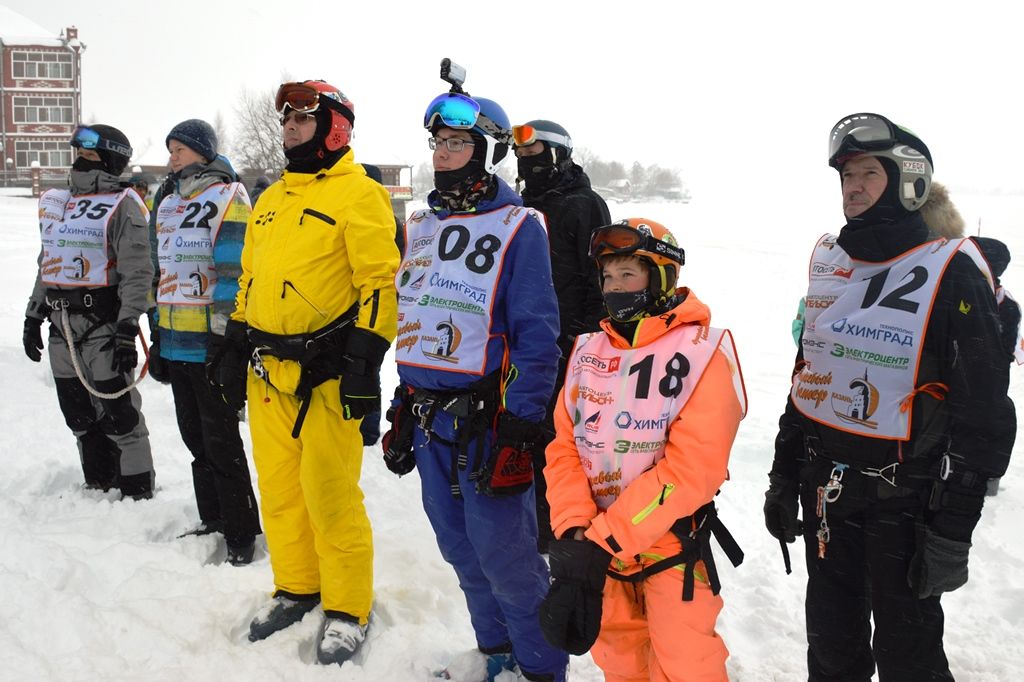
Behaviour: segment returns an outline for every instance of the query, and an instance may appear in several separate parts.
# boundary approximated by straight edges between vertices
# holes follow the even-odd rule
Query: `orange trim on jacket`
[[[599,512],[575,445],[572,420],[560,395],[554,416],[556,436],[546,451],[547,498],[551,506],[551,521],[556,538],[575,526],[586,528],[586,536],[620,559],[612,565],[627,572],[638,569],[639,562],[648,563],[640,554],[671,556],[679,552],[679,542],[668,530],[676,520],[690,515],[712,499],[728,475],[727,468],[730,452],[743,412],[732,378],[738,367],[733,367],[720,348],[714,355],[689,401],[668,430],[665,457],[625,488],[617,500],[604,512]],[[632,344],[613,329],[606,318],[601,326],[616,348],[641,347],[679,327],[710,324],[710,310],[690,290],[682,289],[686,296],[683,302],[665,314],[639,321]],[[618,552],[606,541],[613,536]]]

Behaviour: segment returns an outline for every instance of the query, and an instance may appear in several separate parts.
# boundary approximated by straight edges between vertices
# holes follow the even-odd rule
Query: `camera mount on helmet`
[[[448,58],[442,58],[440,65],[440,78],[451,85],[450,92],[470,95],[462,87],[465,82],[467,73],[465,68],[459,65]]]

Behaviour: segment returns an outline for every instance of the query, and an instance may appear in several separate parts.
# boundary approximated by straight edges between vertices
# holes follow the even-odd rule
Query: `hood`
[[[177,185],[177,193],[183,198],[188,199],[215,184],[236,182],[237,177],[228,160],[224,156],[219,156],[208,165],[194,164],[182,169]]]
[[[995,277],[1000,277],[1005,271],[1011,259],[1008,247],[1002,242],[994,238],[980,237],[972,237],[972,239],[978,246],[986,260],[989,264]]]
[[[81,171],[72,170],[69,174],[68,187],[73,195],[81,195],[85,194],[119,192],[127,186],[116,176],[101,170]]]
[[[609,317],[601,321],[601,326],[611,339],[612,345],[618,348],[627,348],[645,345],[677,326],[690,325],[711,326],[711,310],[689,288],[683,287],[676,290],[675,296],[681,300],[675,307],[660,315],[642,319],[636,323],[633,339],[625,339],[615,328]]]
[[[503,180],[497,176],[493,176],[498,191],[493,197],[482,199],[474,208],[473,213],[483,213],[510,205],[523,206],[522,198]],[[442,208],[438,192],[435,188],[428,196],[427,201],[430,209],[442,219],[446,218],[451,213],[446,209]]]
[[[927,202],[918,210],[931,232],[948,239],[964,237],[964,220],[953,203],[945,186],[933,181]]]

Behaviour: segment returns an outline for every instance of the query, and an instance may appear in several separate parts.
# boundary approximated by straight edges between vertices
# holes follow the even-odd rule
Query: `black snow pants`
[[[169,360],[168,364],[180,435],[193,457],[192,468],[194,488],[200,518],[204,524],[222,527],[228,546],[242,546],[248,544],[261,531],[257,506],[242,440],[240,436],[238,415],[215,393],[206,379],[204,364]]]
[[[805,604],[808,645],[808,679],[812,682],[870,682],[877,663],[879,682],[921,682],[953,680],[943,648],[944,617],[939,597],[918,599],[908,585],[907,573],[916,547],[919,513],[923,503],[920,494],[847,469],[843,479],[844,487],[837,502],[825,505],[830,537],[823,558],[819,558],[817,502],[817,486],[823,486],[829,478],[832,463],[811,463],[804,470],[801,499],[803,510],[808,581]]]

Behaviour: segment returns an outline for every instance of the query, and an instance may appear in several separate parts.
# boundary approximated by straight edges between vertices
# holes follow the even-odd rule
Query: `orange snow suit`
[[[563,388],[555,413],[556,437],[546,450],[546,474],[553,532],[559,538],[576,527],[585,528],[585,536],[613,555],[611,570],[629,576],[663,559],[681,554],[681,543],[669,528],[679,519],[689,516],[711,501],[726,478],[730,450],[746,406],[739,366],[734,354],[720,347],[713,354],[688,401],[666,430],[663,457],[621,489],[614,501],[603,511],[597,504],[576,444],[573,419],[566,407]],[[726,680],[727,649],[714,627],[723,603],[707,583],[705,566],[699,560],[694,567],[696,578],[693,600],[683,601],[683,565],[650,575],[635,584],[606,578],[600,634],[590,653],[610,682],[650,680]],[[686,325],[710,326],[710,310],[685,288],[685,300],[668,313],[639,321],[632,341],[619,336],[606,318],[601,325],[615,349],[644,347],[667,334],[680,334]],[[637,400],[620,392],[606,414],[627,412]]]

